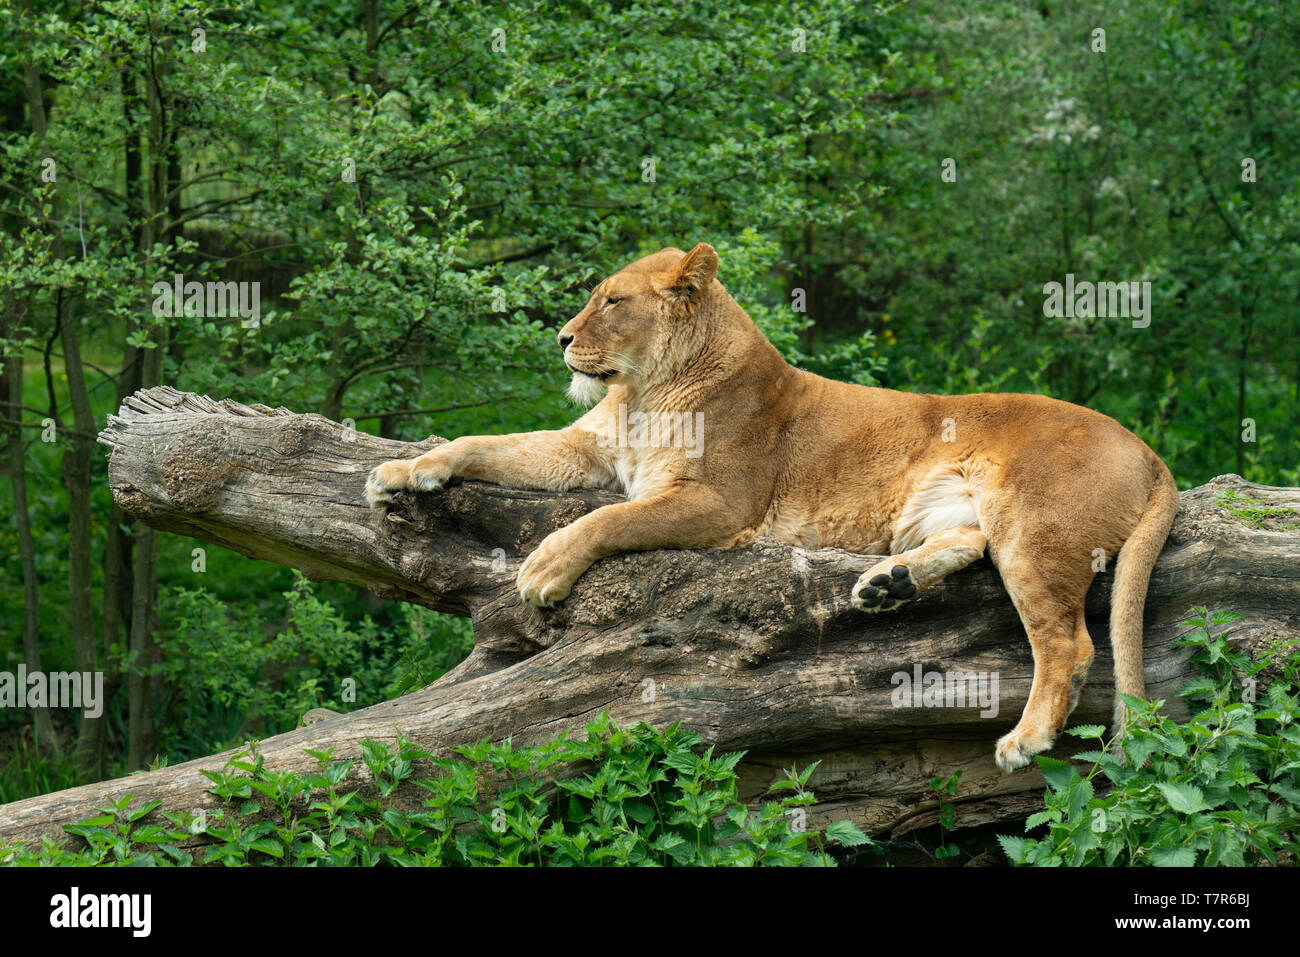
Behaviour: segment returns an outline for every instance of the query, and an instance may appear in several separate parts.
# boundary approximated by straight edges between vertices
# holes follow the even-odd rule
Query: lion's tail
[[[1118,553],[1111,602],[1110,633],[1113,652],[1116,691],[1136,697],[1145,697],[1143,662],[1143,616],[1146,594],[1152,569],[1164,545],[1179,507],[1179,495],[1173,476],[1159,460],[1146,511]],[[1122,730],[1127,714],[1125,703],[1116,695],[1112,730],[1116,735]]]

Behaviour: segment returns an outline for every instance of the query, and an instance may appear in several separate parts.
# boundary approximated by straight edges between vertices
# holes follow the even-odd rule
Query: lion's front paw
[[[411,460],[396,460],[383,463],[371,470],[368,476],[365,489],[365,495],[369,506],[375,507],[392,501],[392,492],[409,488]]]
[[[589,559],[574,555],[566,543],[563,529],[548,536],[524,561],[517,576],[517,585],[521,599],[530,604],[540,607],[551,607],[568,596],[574,583],[591,564]]]
[[[1002,771],[1009,773],[1029,765],[1034,755],[1049,750],[1054,743],[1054,736],[1044,730],[1032,727],[1025,728],[1018,726],[998,741],[995,750],[995,761]]]
[[[855,585],[852,594],[852,603],[858,610],[870,613],[892,610],[909,600],[916,594],[917,588],[906,565],[895,564],[890,568],[887,562],[876,565],[863,574]]]
[[[368,503],[373,507],[392,502],[392,492],[402,490],[433,491],[442,488],[452,476],[452,468],[449,456],[440,447],[415,459],[388,461],[374,468],[368,475],[365,492]]]

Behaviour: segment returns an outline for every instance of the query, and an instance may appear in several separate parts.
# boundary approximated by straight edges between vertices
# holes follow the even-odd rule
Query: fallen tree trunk
[[[590,721],[606,708],[619,723],[683,721],[720,750],[747,750],[740,768],[743,799],[758,800],[786,765],[822,761],[810,784],[820,801],[810,809],[817,825],[849,817],[870,833],[895,835],[935,822],[937,802],[928,782],[961,769],[957,827],[1021,818],[1041,799],[1043,780],[1036,768],[1004,776],[993,763],[993,742],[1016,723],[1029,691],[1034,662],[1022,627],[992,564],[982,559],[895,614],[866,616],[849,603],[851,585],[875,559],[830,549],[806,551],[769,541],[734,550],[662,551],[617,555],[595,563],[559,608],[544,611],[521,603],[513,581],[520,562],[549,532],[618,497],[607,492],[548,493],[467,482],[430,494],[402,494],[388,511],[368,508],[362,491],[368,471],[381,461],[412,456],[444,440],[410,444],[365,435],[321,417],[209,399],[160,386],[130,397],[99,438],[111,448],[110,485],[122,510],[154,526],[300,569],[309,577],[353,583],[380,595],[471,617],[476,641],[470,658],[428,688],[386,703],[322,720],[259,743],[268,768],[315,769],[304,748],[335,749],[335,757],[356,757],[362,738],[394,740],[398,730],[435,754],[486,737],[533,744]],[[1300,635],[1300,532],[1274,518],[1259,522],[1215,503],[1226,490],[1266,503],[1300,509],[1300,490],[1253,485],[1233,475],[1182,493],[1182,509],[1152,578],[1146,613],[1147,694],[1168,699],[1192,671],[1170,642],[1189,606],[1232,607],[1246,617],[1235,633],[1250,647],[1277,637]],[[128,792],[171,809],[214,807],[202,769],[219,769],[234,751],[154,771],[0,806],[0,841],[35,841]],[[897,673],[996,674],[997,708],[894,706]],[[1101,574],[1088,595],[1088,621],[1098,654],[1071,723],[1107,723],[1113,695],[1106,625],[1111,575]],[[1079,745],[1066,737],[1053,754],[1066,757]],[[417,807],[423,791],[398,796]]]

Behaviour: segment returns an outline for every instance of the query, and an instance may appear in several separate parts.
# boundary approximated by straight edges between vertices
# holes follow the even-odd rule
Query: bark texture
[[[767,540],[739,550],[658,551],[613,556],[595,563],[560,607],[544,611],[520,603],[513,580],[522,559],[551,531],[619,497],[601,490],[554,494],[466,482],[435,493],[401,495],[388,511],[367,508],[362,492],[368,470],[383,460],[414,456],[444,440],[409,444],[358,433],[323,417],[205,398],[160,386],[130,396],[99,439],[111,448],[110,480],[116,504],[152,527],[227,546],[248,556],[296,567],[312,578],[350,582],[384,596],[472,617],[476,648],[462,665],[420,692],[344,715],[312,714],[313,723],[259,743],[268,767],[315,768],[304,748],[335,748],[336,757],[356,757],[363,737],[393,741],[400,731],[434,753],[487,737],[531,744],[584,724],[607,708],[620,723],[684,721],[721,750],[747,750],[740,768],[743,798],[757,801],[790,762],[822,761],[811,782],[820,802],[811,809],[818,826],[846,816],[874,835],[895,836],[936,821],[931,779],[963,770],[957,802],[958,828],[1023,817],[1040,800],[1044,783],[1036,768],[1004,775],[993,764],[993,742],[1015,724],[1028,694],[1034,664],[1022,626],[992,564],[982,559],[895,613],[867,617],[850,607],[850,588],[875,558],[830,549],[805,551]],[[1251,648],[1278,637],[1300,637],[1300,489],[1264,487],[1226,475],[1182,494],[1181,512],[1153,574],[1145,618],[1147,695],[1169,699],[1192,672],[1181,652],[1168,646],[1189,606],[1235,608],[1245,616],[1235,634]],[[231,753],[0,806],[0,841],[32,840],[128,791],[171,809],[215,806],[200,768],[220,768]],[[998,673],[997,714],[982,716],[980,707],[894,706],[895,674],[911,674],[920,671]],[[1099,575],[1088,598],[1088,620],[1098,653],[1071,724],[1108,722],[1113,694],[1107,627],[1110,573]],[[1298,512],[1258,523],[1215,502],[1226,491]],[[1064,736],[1054,755],[1068,757],[1080,742]],[[422,790],[401,797],[418,807]]]

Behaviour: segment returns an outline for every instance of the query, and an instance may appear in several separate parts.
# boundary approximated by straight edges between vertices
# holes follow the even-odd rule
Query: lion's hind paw
[[[879,565],[865,573],[854,587],[852,599],[854,607],[863,612],[876,613],[895,609],[913,598],[917,592],[916,584],[912,579],[908,566],[896,563],[889,572],[878,571]]]

